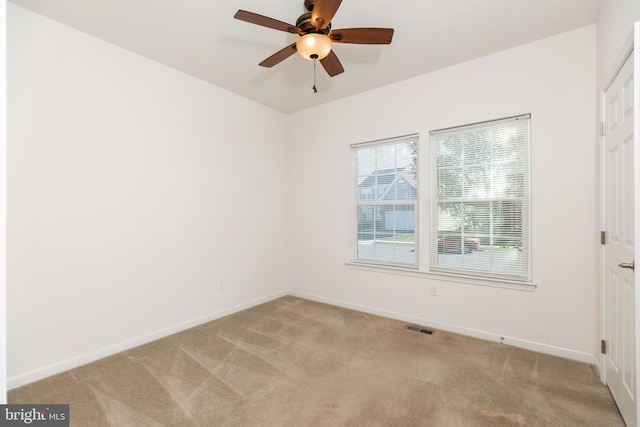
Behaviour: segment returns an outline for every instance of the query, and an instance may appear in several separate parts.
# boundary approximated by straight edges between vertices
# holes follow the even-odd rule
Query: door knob
[[[630,263],[622,263],[618,264],[619,267],[624,268],[628,268],[633,270],[634,272],[635,270],[635,260]]]

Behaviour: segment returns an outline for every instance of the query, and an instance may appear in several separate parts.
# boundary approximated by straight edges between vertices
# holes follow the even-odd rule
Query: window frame
[[[531,214],[532,210],[531,193],[531,113],[519,115],[430,131],[430,176],[431,180],[430,191],[430,206],[431,214],[429,260],[429,271],[436,274],[443,274],[461,276],[484,280],[491,280],[521,283],[532,283],[532,263]],[[439,249],[438,210],[439,206],[438,191],[438,169],[437,164],[438,158],[437,147],[434,136],[476,128],[489,126],[517,120],[526,120],[527,128],[526,148],[522,151],[526,158],[526,177],[523,187],[524,196],[522,198],[523,203],[521,224],[522,236],[526,236],[526,243],[523,242],[522,250],[526,265],[520,274],[507,273],[496,271],[482,271],[471,269],[438,266]],[[476,203],[513,202],[514,198],[490,196],[479,200],[459,198],[460,203]],[[488,162],[484,164],[490,166],[495,163]],[[461,240],[465,232],[461,230]],[[493,230],[489,238],[493,240]]]
[[[350,244],[352,249],[351,261],[347,264],[377,267],[399,269],[417,270],[419,265],[419,198],[420,190],[419,157],[420,145],[418,133],[354,144],[351,145],[351,195],[351,235]],[[384,206],[403,207],[408,205],[413,206],[413,251],[414,255],[412,264],[376,259],[359,259],[359,222],[358,213],[361,207],[369,206],[374,208]],[[407,143],[415,141],[414,169],[408,172],[415,174],[415,199],[381,200],[376,196],[379,188],[372,189],[369,197],[365,200],[361,200],[361,188],[358,180],[364,177],[378,177],[386,174],[374,173],[385,170],[375,168],[369,175],[358,174],[358,151],[360,150]],[[397,242],[395,238],[396,229],[394,227],[394,247]],[[394,173],[398,174],[397,165]],[[389,187],[384,190],[389,192]]]

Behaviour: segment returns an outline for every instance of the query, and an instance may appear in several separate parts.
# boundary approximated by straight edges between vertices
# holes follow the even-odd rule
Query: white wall
[[[286,291],[286,116],[13,5],[8,4],[8,159],[8,362],[11,387],[223,313],[237,305],[245,305]],[[218,279],[226,279],[226,288],[218,291]]]
[[[634,22],[640,20],[640,2],[636,0],[603,0],[597,24],[597,50],[598,58],[597,62],[598,78],[598,84],[604,84],[604,79],[608,78],[611,73],[615,62],[626,40],[631,33]]]
[[[291,286],[297,293],[372,311],[389,313],[456,330],[466,329],[480,336],[509,337],[510,341],[525,346],[531,341],[536,348],[591,362],[595,351],[595,299],[597,250],[594,233],[596,226],[594,185],[596,181],[594,141],[595,133],[596,26],[592,25],[563,34],[428,74],[373,91],[293,114],[290,121],[289,164],[289,266]],[[430,296],[428,290],[431,279],[349,269],[344,263],[351,259],[350,228],[350,144],[419,132],[420,137],[421,239],[428,240],[429,130],[515,115],[532,113],[532,210],[533,278],[538,287],[532,292],[439,281],[441,296]],[[422,268],[426,268],[428,242],[424,241],[421,257]]]

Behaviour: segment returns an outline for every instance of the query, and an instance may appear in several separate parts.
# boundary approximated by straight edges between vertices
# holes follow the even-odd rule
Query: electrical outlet
[[[439,296],[440,294],[439,287],[436,285],[430,285],[430,294],[433,296]]]
[[[223,279],[220,279],[218,283],[218,289],[224,289],[225,287],[225,283]]]

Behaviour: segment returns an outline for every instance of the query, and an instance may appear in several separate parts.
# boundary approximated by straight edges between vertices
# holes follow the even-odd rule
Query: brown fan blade
[[[332,50],[326,57],[320,60],[322,65],[331,78],[345,71],[336,54]]]
[[[301,30],[293,25],[280,21],[264,16],[243,10],[238,10],[234,16],[235,19],[237,19],[254,24],[278,30],[301,35],[303,34]]]
[[[380,28],[352,28],[348,29],[332,30],[329,36],[333,42],[360,44],[390,44],[394,33],[394,29]]]
[[[342,0],[317,0],[314,5],[312,11],[311,20],[311,24],[317,29],[323,29],[327,28],[340,5]]]
[[[262,61],[259,65],[265,67],[270,68],[286,59],[292,55],[297,51],[296,47],[296,43],[293,43],[277,52],[269,57]]]

